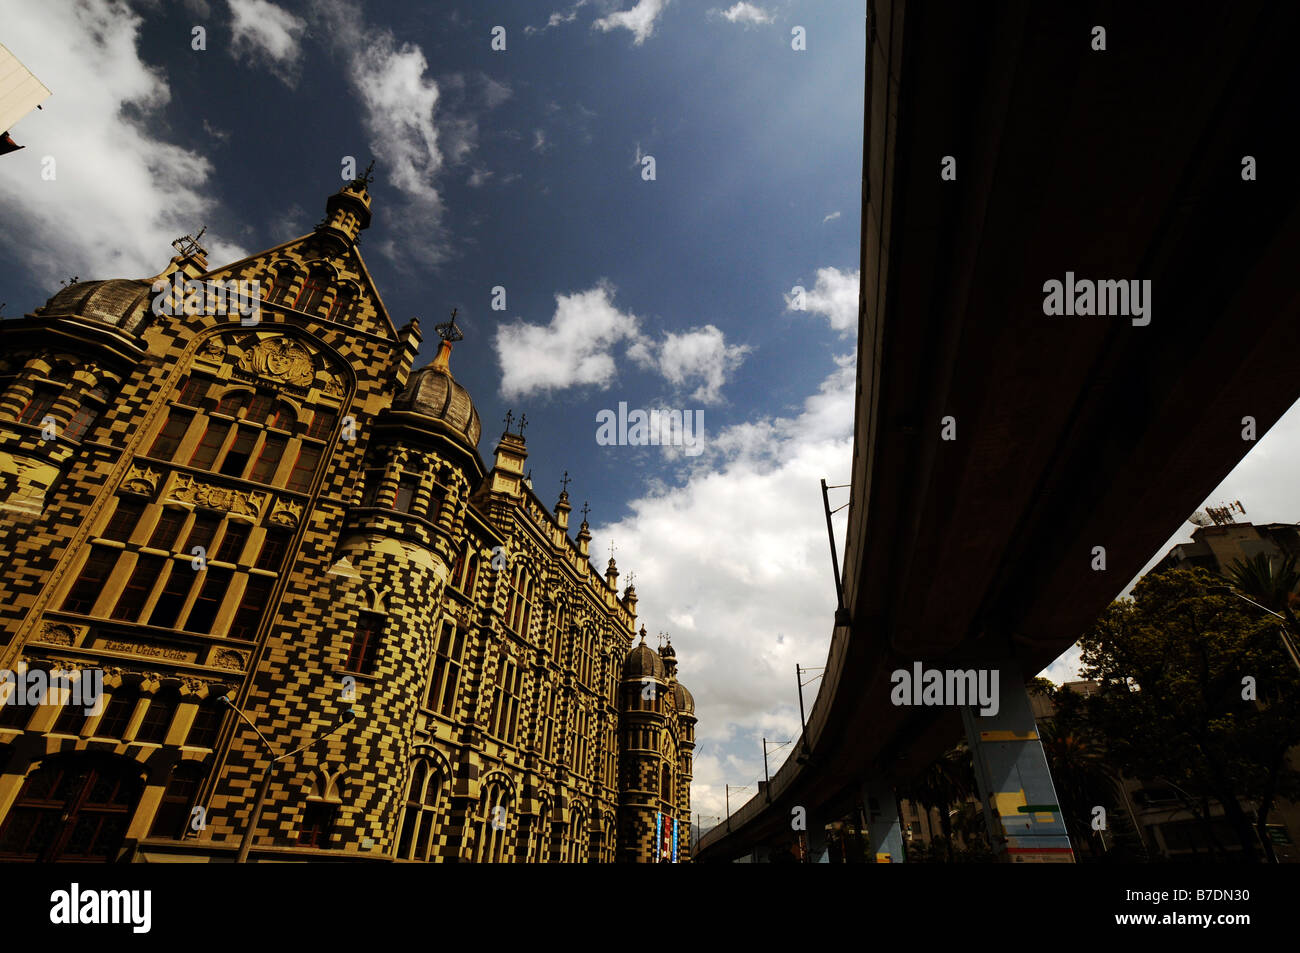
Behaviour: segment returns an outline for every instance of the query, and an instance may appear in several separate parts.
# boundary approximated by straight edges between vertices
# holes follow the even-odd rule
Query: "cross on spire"
[[[435,330],[443,341],[454,342],[463,340],[463,335],[456,323],[456,317],[459,309],[453,308],[451,312],[450,321],[436,325]]]
[[[512,409],[508,409],[503,419],[507,433],[510,433],[510,428],[514,420],[514,417]]]
[[[628,573],[628,577],[627,588],[634,588],[635,573],[636,572],[632,571]]]
[[[562,487],[562,493],[567,494],[567,487],[571,480],[566,470],[563,474],[562,481],[561,479]]]
[[[366,169],[358,176],[353,181],[354,184],[366,185],[374,181],[373,169],[375,163],[373,157]]]
[[[522,438],[524,434],[524,430],[528,423],[526,414],[521,414],[519,425],[518,435]]]
[[[612,539],[609,546],[611,560],[613,560],[616,547]]]
[[[583,522],[586,523],[589,512],[589,507],[587,501],[584,501],[584,505],[581,510],[584,518]]]

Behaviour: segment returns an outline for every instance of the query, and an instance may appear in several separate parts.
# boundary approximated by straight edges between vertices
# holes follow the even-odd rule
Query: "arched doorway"
[[[109,756],[75,755],[48,760],[28,777],[0,829],[0,859],[12,861],[57,862],[109,862],[115,859],[142,790],[137,763]]]

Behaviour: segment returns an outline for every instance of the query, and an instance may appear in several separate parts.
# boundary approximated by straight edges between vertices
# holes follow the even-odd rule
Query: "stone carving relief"
[[[305,348],[288,338],[283,336],[263,339],[240,356],[238,364],[240,369],[272,380],[284,382],[293,386],[306,387],[312,385],[315,375],[315,363],[311,354]]]
[[[234,670],[242,670],[247,665],[247,660],[243,653],[228,649],[218,650],[214,657],[213,663],[216,667]]]
[[[277,525],[289,528],[296,527],[301,519],[303,504],[291,501],[277,499],[274,503],[268,520]]]
[[[189,503],[226,511],[235,514],[255,517],[260,514],[268,494],[264,493],[237,490],[203,483],[188,475],[181,475],[171,489],[170,498],[183,503]]]
[[[160,475],[157,471],[149,468],[132,465],[121,485],[124,490],[135,493],[149,495],[155,491]]]

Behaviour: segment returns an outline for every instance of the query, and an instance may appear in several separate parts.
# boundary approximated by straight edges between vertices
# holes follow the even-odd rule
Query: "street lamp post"
[[[247,824],[242,837],[236,863],[246,863],[251,849],[253,839],[270,787],[276,764],[289,759],[313,746],[340,729],[356,717],[356,711],[350,707],[344,710],[335,724],[327,731],[320,734],[301,747],[277,757],[268,740],[242,710],[238,708],[228,696],[222,696],[220,700],[253,729],[257,737],[271,759],[264,774]]]
[[[1285,616],[1258,603],[1232,588],[1225,585],[1209,587],[1209,592],[1216,595],[1231,594],[1282,621],[1280,628],[1280,635],[1284,649],[1295,667],[1300,673],[1300,658],[1287,630],[1286,625],[1287,620]]]

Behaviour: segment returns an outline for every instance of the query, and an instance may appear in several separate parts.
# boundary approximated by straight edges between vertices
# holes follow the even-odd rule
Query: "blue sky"
[[[374,220],[361,249],[397,324],[419,315],[427,337],[420,361],[433,357],[433,326],[458,307],[466,338],[453,354],[452,370],[473,395],[485,425],[480,452],[489,462],[506,408],[525,414],[535,489],[551,502],[567,469],[576,506],[590,500],[597,566],[614,540],[623,584],[635,570],[642,618],[651,633],[670,632],[701,716],[693,802],[704,818],[723,814],[723,784],[751,785],[761,773],[760,737],[785,741],[799,732],[793,667],[824,663],[834,598],[818,479],[846,483],[851,453],[859,240],[864,2],[621,0],[446,3],[233,0],[0,2],[0,38],[54,93],[12,131],[25,150],[0,159],[0,298],[12,318],[39,306],[68,277],[152,276],[168,262],[171,239],[202,227],[213,267],[309,231],[340,182],[343,157],[375,162]],[[1242,499],[1255,522],[1300,520],[1289,478],[1300,463],[1300,412],[1289,413],[1206,502]],[[626,401],[629,407],[703,411],[705,450],[596,445],[596,414]],[[1073,650],[1047,670],[1057,681],[1074,676]],[[808,289],[806,310],[791,310],[787,296],[796,284]],[[506,311],[490,310],[494,287],[506,288]],[[505,51],[491,49],[493,27],[505,27]],[[206,50],[192,50],[193,27],[205,28]],[[805,29],[806,50],[792,50],[792,28]],[[654,157],[655,180],[644,180],[642,157]],[[46,157],[56,160],[55,180],[40,176]],[[1191,538],[1186,524],[1161,548]]]
[[[506,408],[526,414],[534,487],[551,502],[567,469],[575,505],[590,500],[596,563],[603,569],[611,539],[624,577],[635,570],[643,620],[652,633],[670,632],[701,715],[694,803],[701,814],[722,814],[722,783],[752,783],[761,735],[785,739],[798,729],[793,666],[823,663],[834,597],[817,479],[846,483],[851,441],[862,135],[864,3],[697,3],[680,0],[433,4],[203,0],[24,4],[0,0],[0,38],[54,93],[12,132],[27,148],[1,163],[0,297],[8,317],[32,311],[67,278],[148,277],[165,267],[173,238],[203,227],[212,267],[309,231],[340,182],[343,157],[375,162],[374,219],[361,248],[396,323],[419,315],[426,335],[421,362],[433,358],[433,327],[455,306],[466,334],[451,362],[486,422],[480,452],[489,462]],[[596,413],[620,404],[703,412],[704,452],[596,444]],[[809,289],[807,310],[790,310],[786,298],[796,284]],[[506,311],[490,309],[494,287],[506,288]],[[495,26],[505,27],[505,51],[491,48]],[[40,177],[45,156],[57,163],[53,181]],[[804,30],[807,49],[792,49],[793,27]],[[203,26],[206,49],[194,50],[194,27]]]

